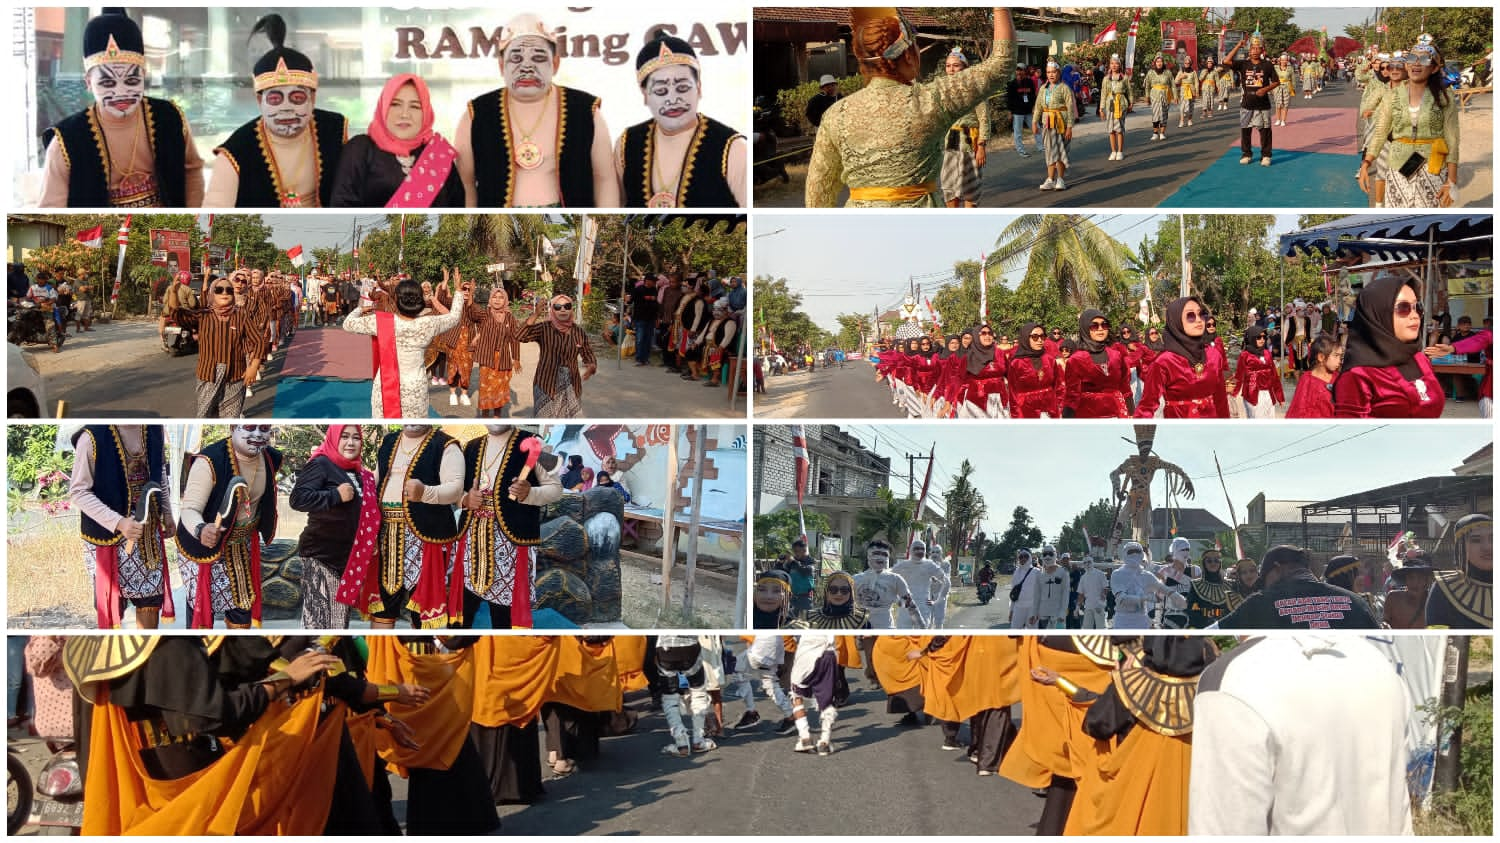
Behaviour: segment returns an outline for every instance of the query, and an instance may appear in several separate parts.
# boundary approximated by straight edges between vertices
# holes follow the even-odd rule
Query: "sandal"
[[[700,753],[712,751],[718,748],[717,743],[710,738],[706,738],[700,743],[692,746],[692,751]]]
[[[673,757],[684,758],[690,757],[691,753],[689,748],[685,746],[680,747],[674,743],[661,748],[661,754]]]

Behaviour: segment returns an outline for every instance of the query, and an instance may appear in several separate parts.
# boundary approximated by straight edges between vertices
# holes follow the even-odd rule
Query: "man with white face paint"
[[[926,543],[919,539],[913,541],[907,558],[900,561],[890,570],[910,585],[915,585],[912,595],[916,610],[915,616],[897,614],[896,629],[931,628],[933,608],[937,603],[946,601],[947,593],[946,586],[940,590],[934,587],[934,581],[946,582],[943,571],[939,566],[926,557]]]
[[[1085,569],[1077,584],[1078,608],[1081,618],[1081,629],[1107,629],[1107,593],[1109,588],[1107,575],[1097,567],[1092,556],[1085,556],[1083,562]]]
[[[250,35],[265,33],[273,47],[254,64],[254,88],[261,115],[235,130],[215,151],[218,157],[204,207],[310,208],[330,206],[333,186],[343,145],[348,140],[348,121],[343,115],[316,108],[318,76],[309,57],[284,45],[287,24],[274,12],[258,20]]]
[[[1138,542],[1130,541],[1122,546],[1123,567],[1113,573],[1110,579],[1110,588],[1115,597],[1116,614],[1114,620],[1114,629],[1148,629],[1152,627],[1148,612],[1148,603],[1153,600],[1163,600],[1168,610],[1183,610],[1186,606],[1186,600],[1179,594],[1169,589],[1154,575],[1144,567],[1146,561],[1144,548]]]
[[[1157,569],[1156,574],[1166,587],[1186,600],[1192,589],[1192,580],[1201,576],[1201,569],[1191,564],[1191,543],[1185,537],[1174,537],[1169,546],[1168,562]],[[1185,603],[1181,610],[1174,610],[1169,607],[1163,607],[1160,619],[1164,628],[1179,629],[1188,628],[1188,617]]]
[[[930,549],[930,558],[943,572],[942,576],[932,579],[931,584],[934,593],[939,591],[945,596],[933,605],[931,627],[935,629],[942,629],[945,621],[947,604],[946,596],[951,591],[952,581],[952,562],[940,545],[934,542]]]
[[[180,108],[170,101],[146,96],[147,71],[142,34],[136,23],[115,8],[88,21],[83,34],[84,82],[96,101],[87,109],[68,116],[43,132],[46,149],[41,207],[200,207],[203,199],[202,160],[191,137],[190,126]]]
[[[536,14],[519,14],[504,25],[499,42],[500,68],[505,85],[471,100],[456,126],[454,138],[467,207],[619,207],[619,187],[612,161],[609,131],[600,110],[601,100],[588,92],[557,85],[553,80],[560,66],[559,35],[545,27]]]
[[[726,125],[698,112],[702,91],[701,68],[693,48],[685,41],[660,30],[639,52],[636,61],[636,76],[651,118],[626,129],[615,144],[615,164],[621,180],[624,207],[745,207],[747,145],[744,137]]]
[[[268,424],[230,426],[230,438],[209,444],[199,454],[190,454],[176,538],[181,573],[186,584],[189,628],[213,628],[215,616],[222,615],[227,628],[240,629],[260,626],[262,602],[260,560],[261,545],[274,539],[278,520],[276,474],[282,463],[282,453],[270,446],[273,426]]]
[[[912,623],[918,623],[920,618],[907,583],[901,576],[888,570],[891,553],[890,545],[882,539],[875,539],[867,545],[866,556],[868,569],[854,576],[856,606],[868,610],[871,627],[877,629],[893,629],[892,608],[899,606],[901,611],[909,615]]]
[[[528,448],[533,446],[540,455],[540,445],[534,434],[505,424],[486,424],[486,435],[469,440],[464,447],[464,482],[458,558],[465,588],[461,618],[456,626],[473,627],[474,617],[483,602],[488,604],[491,628],[531,628],[532,585],[535,580],[534,549],[541,541],[541,507],[564,497],[559,476],[543,467],[540,460],[548,458],[555,469],[556,457],[539,457],[536,466],[528,468]]]

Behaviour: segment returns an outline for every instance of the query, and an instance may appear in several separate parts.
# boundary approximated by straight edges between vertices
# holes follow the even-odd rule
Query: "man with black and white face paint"
[[[891,572],[901,577],[912,589],[912,595],[916,610],[915,617],[898,613],[896,620],[896,628],[906,629],[917,628],[930,628],[935,605],[940,601],[947,601],[947,588],[934,588],[934,580],[941,582],[945,581],[943,569],[926,557],[926,543],[919,539],[913,541],[907,558],[902,560],[892,567]]]
[[[381,521],[376,572],[382,608],[371,615],[372,628],[392,629],[404,610],[408,610],[413,629],[446,628],[459,620],[463,605],[451,601],[450,576],[462,575],[449,569],[449,551],[461,535],[451,507],[463,497],[464,459],[459,443],[446,433],[430,425],[409,424],[384,436],[377,452],[376,479],[380,497]]]
[[[627,128],[615,144],[615,163],[620,175],[625,207],[745,207],[746,138],[726,125],[698,112],[702,91],[701,68],[694,50],[687,42],[660,29],[636,56],[636,77],[651,119]]]
[[[462,616],[456,625],[470,628],[481,605],[487,604],[491,628],[530,628],[532,591],[536,562],[532,550],[541,541],[541,507],[563,498],[563,488],[558,475],[544,466],[540,437],[506,424],[487,424],[486,433],[471,440],[464,445],[464,494],[460,502],[460,558],[464,587]],[[557,468],[557,458],[545,456],[550,468]]]
[[[911,623],[916,624],[920,617],[906,581],[899,575],[889,570],[891,551],[890,545],[882,539],[877,539],[868,543],[866,552],[867,570],[854,576],[856,605],[868,611],[872,629],[893,629],[892,608],[899,606],[903,612],[909,614]]]
[[[457,163],[468,207],[619,207],[619,187],[611,158],[609,131],[600,110],[600,99],[587,92],[554,84],[554,78],[560,66],[559,33],[547,28],[535,14],[525,13],[512,18],[502,30],[499,42],[501,74],[506,85],[472,99],[455,127],[454,143],[458,153]]]
[[[173,102],[146,96],[147,70],[142,33],[135,22],[115,8],[89,20],[83,33],[84,82],[95,101],[93,106],[64,118],[43,133],[43,143],[47,145],[40,207],[200,207],[203,199],[202,160],[193,141],[187,119]]]
[[[188,455],[189,463],[176,539],[181,570],[187,587],[190,628],[212,628],[216,615],[223,615],[226,628],[247,628],[261,625],[261,573],[258,566],[261,545],[275,538],[277,521],[276,473],[282,462],[282,454],[271,445],[273,426],[268,424],[231,425],[229,438],[207,445],[201,453]]]
[[[250,35],[265,33],[273,48],[255,61],[253,82],[260,116],[236,129],[215,151],[219,159],[204,203],[206,207],[325,207],[331,204],[332,188],[343,146],[349,137],[345,116],[316,108],[318,76],[309,57],[284,45],[287,25],[278,14],[268,14],[256,23]]]

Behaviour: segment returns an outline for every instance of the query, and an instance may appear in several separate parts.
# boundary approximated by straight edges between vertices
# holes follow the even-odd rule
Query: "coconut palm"
[[[973,465],[965,458],[947,491],[943,494],[947,521],[947,552],[957,555],[961,552],[965,541],[987,514],[987,510],[983,495],[973,484],[970,479],[974,471]]]
[[[856,527],[860,542],[867,542],[879,536],[884,536],[885,540],[895,545],[902,541],[913,524],[912,514],[916,502],[909,499],[897,499],[888,487],[877,490],[878,506],[858,512]]]
[[[1036,285],[1051,286],[1062,303],[1075,309],[1103,304],[1108,301],[1111,288],[1123,277],[1126,248],[1089,219],[1088,215],[1026,214],[1017,218],[1004,229],[995,242],[995,253],[990,262],[1007,271],[1024,265],[1027,270],[1020,287]]]

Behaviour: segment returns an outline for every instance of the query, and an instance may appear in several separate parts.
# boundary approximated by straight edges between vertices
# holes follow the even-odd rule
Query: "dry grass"
[[[11,520],[7,540],[7,593],[10,626],[17,628],[93,628],[95,624],[92,615],[92,583],[84,566],[76,513],[67,513],[53,518],[38,513],[26,512]]]
[[[1463,825],[1447,815],[1436,811],[1416,810],[1413,816],[1413,827],[1415,836],[1464,836],[1468,834]]]
[[[732,586],[726,587],[719,579],[700,576],[696,581],[694,614],[690,619],[681,613],[683,593],[683,570],[680,566],[675,569],[672,585],[671,604],[663,609],[661,605],[661,585],[652,583],[652,573],[659,570],[659,559],[653,567],[639,560],[646,557],[624,558],[632,554],[622,554],[622,612],[624,625],[636,629],[667,628],[690,629],[739,628],[744,622],[734,620],[735,597]]]
[[[754,188],[754,199],[757,204],[775,205],[780,206],[790,203],[796,206],[802,206],[805,196],[805,187],[809,165],[805,163],[788,164],[786,169],[791,182],[785,183],[778,177]]]

